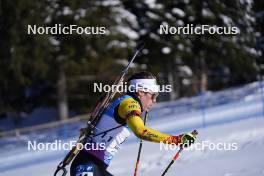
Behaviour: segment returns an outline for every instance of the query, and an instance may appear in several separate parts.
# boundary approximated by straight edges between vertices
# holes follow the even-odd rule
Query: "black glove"
[[[196,136],[198,133],[195,129],[192,133],[188,133],[182,134],[181,139],[181,146],[184,147],[188,147],[195,142],[196,138]]]

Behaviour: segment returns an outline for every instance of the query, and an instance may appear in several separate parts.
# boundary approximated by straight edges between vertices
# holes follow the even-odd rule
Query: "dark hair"
[[[129,77],[130,78],[126,81],[128,82],[135,79],[156,79],[156,78],[151,72],[144,71],[136,73]]]

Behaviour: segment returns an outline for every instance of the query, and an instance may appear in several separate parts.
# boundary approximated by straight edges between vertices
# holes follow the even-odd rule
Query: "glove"
[[[196,135],[198,134],[197,130],[192,131],[194,132],[182,134],[180,138],[180,147],[188,147],[194,143],[196,139]]]
[[[186,133],[176,136],[171,136],[165,143],[169,141],[172,141],[169,143],[173,143],[179,145],[181,147],[188,147],[195,142],[196,138],[197,133],[198,134],[197,130],[194,130],[194,131],[190,133]]]
[[[196,136],[191,133],[184,133],[186,134],[182,134],[181,139],[180,146],[183,147],[188,147],[195,142],[196,138]]]

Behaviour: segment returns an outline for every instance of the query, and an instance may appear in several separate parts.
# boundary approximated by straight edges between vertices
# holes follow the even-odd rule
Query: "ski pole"
[[[137,174],[138,167],[140,159],[141,152],[143,143],[143,141],[141,138],[138,152],[136,163],[134,172],[134,176],[138,175]],[[146,112],[144,119],[144,125],[145,125],[147,120],[148,112]]]
[[[165,170],[162,174],[162,176],[164,176],[167,172],[173,163],[176,161],[183,149],[183,147],[180,147],[180,149],[175,155]]]
[[[176,153],[171,161],[164,171],[161,176],[165,176],[165,175],[174,162],[175,162],[180,155],[183,150],[183,146],[181,146],[179,151]],[[197,130],[195,130],[191,133],[195,136],[198,134]]]

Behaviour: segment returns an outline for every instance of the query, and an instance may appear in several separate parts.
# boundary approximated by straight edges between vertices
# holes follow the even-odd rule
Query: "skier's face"
[[[139,97],[143,106],[143,107],[145,111],[149,111],[151,107],[155,102],[156,104],[156,100],[157,94],[151,92],[147,92],[139,91]]]

